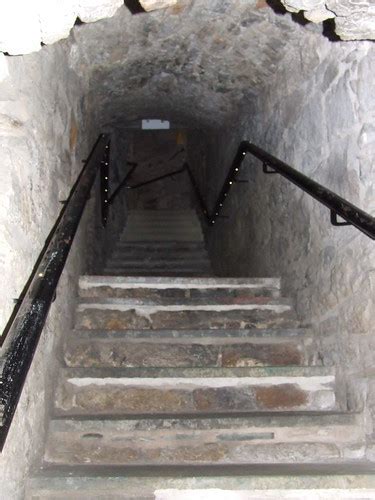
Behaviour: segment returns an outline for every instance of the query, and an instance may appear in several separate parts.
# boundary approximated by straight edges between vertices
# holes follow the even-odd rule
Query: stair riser
[[[112,257],[107,261],[107,266],[115,266],[113,267],[122,266],[132,266],[136,267],[151,266],[162,267],[177,266],[188,267],[195,266],[210,267],[210,261],[206,258],[175,258],[171,259],[167,257],[162,259],[158,258],[152,258],[148,257],[142,258],[128,257],[130,258],[116,257],[117,258]]]
[[[136,278],[144,276],[147,276],[159,278],[197,278],[208,277],[212,276],[212,272],[202,271],[192,271],[188,272],[184,271],[146,271],[143,269],[140,271],[126,271],[119,269],[113,270],[105,270],[100,274],[104,274],[106,276],[115,277],[117,276],[127,278],[132,277]]]
[[[119,240],[116,246],[116,250],[133,252],[138,250],[142,251],[163,253],[168,252],[172,253],[176,251],[187,251],[185,252],[194,251],[205,251],[205,247],[203,242],[168,242],[164,242],[156,240],[152,242],[148,243],[136,243],[138,242],[129,243]]]
[[[203,367],[233,367],[256,366],[290,366],[307,364],[307,356],[303,351],[301,347],[289,342],[273,344],[257,343],[243,343],[218,345],[212,344],[208,345],[196,343],[173,343],[169,341],[162,343],[149,343],[145,342],[127,343],[120,341],[76,341],[72,339],[68,342],[65,357],[66,366],[77,367]]]
[[[221,379],[198,381],[194,379],[147,379],[79,378],[68,378],[59,389],[56,402],[56,410],[58,414],[79,415],[163,415],[167,414],[182,415],[217,414],[229,412],[286,411],[317,411],[334,409],[335,402],[332,377],[317,379],[313,377],[295,380],[291,377],[272,378],[267,385],[264,380],[246,378],[227,380]]]
[[[358,437],[353,428],[347,427],[331,429],[327,439],[319,439],[319,427],[309,429],[284,429],[280,432],[266,429],[245,429],[240,433],[233,432],[229,433],[218,432],[194,433],[194,435],[174,433],[175,434],[140,433],[136,431],[132,433],[115,433],[106,435],[87,428],[87,433],[55,433],[50,436],[50,443],[47,447],[45,459],[49,464],[90,465],[237,465],[245,464],[312,463],[324,460],[341,460],[345,449],[341,436],[348,432],[350,436]]]
[[[169,253],[155,252],[150,252],[146,251],[144,252],[138,251],[140,252],[134,251],[136,252],[117,252],[111,256],[108,260],[108,262],[126,261],[131,262],[137,261],[138,262],[148,261],[157,262],[189,262],[189,263],[198,261],[206,263],[210,261],[205,253],[201,252],[192,253],[184,252],[173,252]]]
[[[139,272],[142,271],[146,273],[146,276],[149,271],[155,271],[159,270],[163,272],[171,271],[174,272],[194,272],[198,271],[209,272],[211,268],[209,263],[194,263],[188,264],[175,262],[173,263],[142,263],[142,262],[130,264],[126,262],[120,263],[115,263],[109,262],[106,266],[104,270],[107,271],[111,271],[118,270],[123,272],[126,271],[134,272],[135,271]]]
[[[240,303],[243,301],[251,301],[259,297],[263,297],[275,299],[279,298],[280,294],[279,290],[275,288],[244,288],[238,289],[224,288],[198,289],[168,288],[164,289],[150,288],[135,288],[131,289],[125,288],[117,288],[114,286],[96,286],[98,287],[80,288],[78,296],[88,298],[113,298],[136,299],[158,300],[163,299],[170,299],[181,300],[185,299],[194,300],[200,299],[209,303],[213,301],[224,303],[225,300],[231,303],[236,300]]]
[[[158,329],[189,328],[227,328],[232,329],[278,327],[291,327],[296,326],[296,322],[292,317],[291,311],[281,306],[266,306],[255,307],[249,310],[239,308],[234,310],[222,311],[218,305],[216,310],[182,310],[178,311],[166,310],[157,310],[150,308],[143,308],[125,310],[88,308],[77,312],[76,319],[76,329],[107,329],[111,330],[126,329]]]

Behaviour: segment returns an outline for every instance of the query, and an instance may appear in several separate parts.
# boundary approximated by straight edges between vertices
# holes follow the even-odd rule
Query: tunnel
[[[315,478],[300,484],[304,499],[321,490],[329,498],[328,488],[348,490],[348,495],[364,487],[367,499],[375,496],[374,463],[375,385],[374,381],[375,253],[374,241],[352,224],[342,225],[331,210],[255,156],[244,152],[237,169],[236,159],[244,143],[253,145],[364,211],[370,219],[374,216],[375,98],[375,15],[372,1],[316,0],[95,0],[5,4],[0,22],[0,135],[2,187],[0,197],[0,271],[3,283],[0,289],[2,329],[6,329],[50,233],[100,134],[110,139],[107,192],[109,205],[103,222],[100,177],[95,180],[52,303],[0,457],[1,497],[7,500],[26,498],[132,498],[181,499],[210,498],[237,498],[261,498],[267,488],[281,499],[303,473]],[[49,472],[37,493],[54,397],[61,398],[61,416],[67,403],[58,386],[67,335],[76,320],[80,276],[102,276],[121,234],[130,228],[131,213],[165,213],[184,229],[185,213],[194,213],[214,278],[243,280],[279,280],[282,307],[293,307],[296,324],[310,332],[302,342],[305,356],[295,352],[299,381],[313,364],[320,376],[308,386],[323,410],[334,368],[336,406],[325,412],[319,425],[307,419],[303,389],[292,393],[302,407],[300,428],[288,432],[302,435],[300,451],[271,442],[265,452],[256,439],[280,439],[270,424],[259,423],[252,451],[269,466],[276,463],[290,484],[270,480],[267,487],[262,466],[243,464],[233,475],[247,478],[242,487],[222,477],[232,476],[231,467],[217,472],[180,474],[187,479],[184,488],[171,480],[163,490],[163,470],[142,475],[161,479],[152,496],[124,495],[114,487],[117,475],[128,478],[128,471],[102,472],[72,472],[79,486],[69,486],[69,474]],[[221,427],[220,445],[208,434],[204,452],[219,458],[232,435]],[[278,374],[260,360],[251,366],[245,363],[229,366],[257,373]],[[202,408],[216,398],[215,383],[208,394],[194,390]],[[255,394],[266,405],[276,397],[267,384]],[[313,440],[326,423],[333,429],[323,446]],[[183,460],[201,453],[186,446],[174,460]],[[184,432],[209,432],[200,419],[194,428],[185,423]],[[101,430],[86,432],[87,443],[100,441]],[[254,297],[256,305],[277,298],[272,288],[267,297]],[[112,476],[104,486],[94,481],[103,473]],[[195,300],[202,293],[186,291],[183,299]],[[233,305],[249,299],[233,294]],[[230,384],[243,386],[233,371]],[[1,367],[9,355],[3,348],[0,355]],[[256,409],[254,418],[272,418]],[[240,497],[240,490],[262,494]],[[290,337],[282,354],[290,356]],[[297,460],[288,470],[288,458],[295,455]],[[279,428],[289,429],[286,415]],[[335,420],[345,413],[345,425]],[[152,218],[155,232],[163,231]],[[229,489],[239,496],[224,496]],[[96,343],[87,348],[93,356]],[[231,166],[236,177],[227,177]],[[100,444],[89,445],[99,453]],[[289,376],[286,366],[280,378]],[[317,454],[310,465],[309,453]],[[169,298],[164,290],[158,299]],[[238,439],[251,439],[245,432]],[[223,300],[218,292],[216,306]]]

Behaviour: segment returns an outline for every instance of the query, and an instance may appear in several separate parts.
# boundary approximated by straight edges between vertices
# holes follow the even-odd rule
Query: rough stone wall
[[[278,175],[263,175],[259,161],[247,157],[241,177],[249,179],[249,184],[235,187],[224,212],[231,217],[220,221],[209,233],[211,251],[218,271],[222,274],[261,276],[281,275],[285,294],[294,297],[301,321],[312,325],[321,338],[321,357],[325,364],[337,364],[341,380],[349,382],[349,408],[365,402],[370,419],[368,432],[371,436],[375,414],[374,403],[374,334],[375,250],[373,241],[352,227],[337,228],[330,225],[329,210]],[[255,101],[255,109],[244,118],[239,139],[248,139],[372,214],[375,210],[374,200],[375,114],[374,99],[375,49],[371,43],[332,43],[307,33],[299,52],[293,51],[279,66],[276,79],[268,85]]]
[[[296,12],[303,11],[304,16],[307,20],[315,23],[319,23],[328,19],[335,19],[335,31],[342,40],[348,40],[375,39],[375,8],[373,0],[280,0],[290,12]]]
[[[74,49],[67,41],[57,45],[46,47],[41,52],[26,56],[1,58],[2,78],[0,85],[0,140],[2,188],[0,194],[0,270],[3,285],[0,290],[1,311],[0,316],[1,330],[13,307],[13,298],[18,297],[49,232],[53,225],[62,206],[60,201],[66,198],[82,166],[81,160],[87,156],[93,139],[85,105],[81,98],[83,90],[80,80],[69,62],[69,57]],[[84,269],[89,249],[85,249],[87,227],[93,207],[92,201],[84,217],[58,288],[56,300],[52,306],[4,449],[0,456],[0,476],[1,490],[0,497],[9,500],[23,498],[22,491],[28,468],[42,450],[49,396],[56,373],[55,363],[57,347],[72,323],[77,275]]]

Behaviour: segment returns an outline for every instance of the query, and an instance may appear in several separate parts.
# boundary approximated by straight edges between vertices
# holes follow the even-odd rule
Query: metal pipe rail
[[[2,450],[40,337],[51,305],[54,299],[59,279],[63,270],[84,209],[89,198],[99,167],[102,171],[102,177],[108,177],[109,139],[107,135],[102,134],[98,138],[61,211],[54,226],[51,231],[29,279],[17,303],[14,311],[1,337],[0,396],[1,423],[0,428],[0,450]]]
[[[294,184],[325,206],[330,210],[330,221],[332,225],[337,226],[352,225],[372,239],[375,239],[375,218],[330,190],[265,151],[257,146],[247,141],[240,142],[240,144],[222,187],[215,203],[213,211],[210,214],[201,201],[202,196],[194,179],[191,170],[187,164],[188,171],[199,202],[208,224],[213,225],[220,214],[231,189],[236,182],[243,182],[236,179],[239,173],[243,162],[247,153],[249,153],[261,161],[263,165],[263,172],[266,174],[280,174]],[[340,216],[346,222],[339,222],[336,216]]]

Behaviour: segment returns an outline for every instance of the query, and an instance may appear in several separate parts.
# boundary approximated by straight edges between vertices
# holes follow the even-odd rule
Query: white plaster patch
[[[102,303],[80,303],[77,309],[80,312],[90,309],[102,310],[125,311],[134,310],[136,314],[145,315],[149,315],[159,312],[207,311],[219,312],[232,311],[255,310],[270,310],[280,313],[292,310],[289,305],[257,304],[243,304],[237,305],[233,304],[223,305],[191,305],[187,304],[181,305],[169,305],[141,306],[129,303],[112,303],[108,304]]]
[[[223,387],[273,386],[285,384],[292,384],[297,386],[304,391],[332,391],[331,385],[335,382],[335,376],[330,375],[326,376],[292,376],[234,377],[207,377],[202,378],[196,377],[192,378],[172,377],[153,378],[139,377],[134,378],[122,377],[76,377],[68,378],[67,382],[78,387],[86,387],[92,385],[100,386],[115,385],[138,387],[146,386],[164,389],[166,387],[177,387],[181,388],[202,387],[218,388]]]
[[[193,289],[226,288],[250,288],[269,287],[280,288],[280,278],[171,278],[154,278],[150,277],[128,278],[124,278],[104,276],[81,276],[79,282],[80,289],[88,289],[98,287],[108,286],[121,289],[147,288],[168,289]]]

